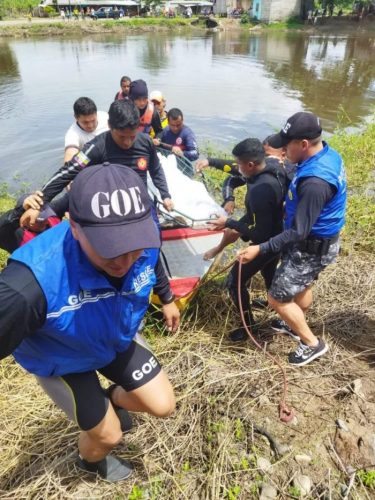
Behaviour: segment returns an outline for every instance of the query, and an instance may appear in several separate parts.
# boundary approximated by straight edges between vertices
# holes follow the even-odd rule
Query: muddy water
[[[281,126],[286,117],[299,110],[310,110],[321,116],[325,130],[332,132],[338,124],[357,128],[371,115],[375,101],[375,36],[370,34],[310,35],[293,32],[250,35],[244,32],[220,32],[206,35],[176,35],[157,33],[121,37],[113,36],[73,39],[14,40],[0,43],[0,180],[15,185],[21,181],[30,182],[32,187],[37,186],[62,164],[64,133],[73,120],[72,105],[75,99],[83,95],[93,97],[99,109],[107,110],[118,88],[120,76],[124,74],[147,80],[150,90],[161,89],[167,98],[167,108],[180,107],[185,115],[185,122],[193,128],[202,147],[208,142],[222,149],[228,149],[237,141],[249,136],[263,138]]]

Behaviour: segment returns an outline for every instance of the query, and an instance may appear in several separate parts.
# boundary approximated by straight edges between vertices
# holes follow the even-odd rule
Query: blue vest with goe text
[[[12,254],[11,259],[22,262],[30,268],[44,293],[47,303],[46,320],[43,326],[24,340],[13,353],[17,362],[30,372],[40,376],[54,376],[95,370],[108,364],[116,357],[116,353],[125,351],[129,346],[138,329],[149,304],[149,296],[155,281],[154,269],[159,253],[158,249],[146,249],[126,274],[121,290],[114,288],[102,274],[92,266],[73,237],[68,223],[64,222],[45,232]]]
[[[297,189],[298,183],[302,178],[309,177],[318,177],[328,182],[336,188],[336,193],[324,207],[312,228],[310,234],[317,237],[324,238],[328,238],[337,234],[344,225],[345,221],[346,195],[347,197],[345,170],[341,156],[334,150],[329,147],[325,142],[323,149],[313,156],[309,158],[297,167],[296,173],[290,185],[286,198],[286,217],[285,226],[287,230],[292,227],[294,218],[298,203],[298,196]]]

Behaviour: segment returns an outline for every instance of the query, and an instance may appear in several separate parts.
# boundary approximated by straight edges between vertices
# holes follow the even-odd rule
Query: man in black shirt
[[[283,204],[286,188],[286,174],[282,166],[277,162],[266,163],[264,148],[258,139],[249,138],[236,145],[232,152],[235,157],[241,174],[247,179],[247,192],[245,200],[246,214],[238,221],[223,216],[211,222],[212,229],[226,229],[224,244],[232,242],[240,237],[245,241],[261,243],[278,234],[282,231],[283,210]],[[248,286],[251,279],[258,271],[262,273],[267,289],[270,287],[278,261],[278,252],[259,257],[248,265],[243,266],[241,277],[241,295],[242,307],[249,325],[254,326],[254,321],[251,310],[248,291]],[[232,298],[237,307],[239,307],[238,286],[238,273],[239,267],[236,263],[231,271],[227,281],[227,285]],[[246,330],[242,327],[231,332],[230,337],[233,341],[245,340],[247,336]],[[213,249],[214,255],[218,249]]]
[[[156,149],[151,139],[148,135],[136,132],[139,124],[139,113],[132,101],[117,100],[111,104],[109,111],[109,131],[101,134],[86,144],[80,152],[56,172],[44,186],[41,191],[34,194],[25,199],[23,207],[27,210],[21,218],[21,225],[32,227],[39,215],[39,211],[44,202],[48,202],[64,189],[77,175],[82,169],[106,162],[123,165],[129,167],[137,173],[147,186],[147,175],[148,171],[163,200],[163,205],[166,210],[171,210],[173,206],[168,189],[166,179],[158,158]],[[170,288],[169,282],[159,258],[156,271],[159,287],[159,297],[162,303],[167,305],[173,302],[174,297]],[[179,315],[177,307],[174,308],[174,316]],[[170,313],[172,308],[168,308]]]

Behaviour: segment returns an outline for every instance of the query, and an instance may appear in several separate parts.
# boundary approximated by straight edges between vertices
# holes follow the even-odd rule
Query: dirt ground
[[[287,404],[294,409],[296,416],[288,426],[279,420],[278,409],[282,387],[282,379],[279,369],[248,342],[233,346],[226,338],[227,332],[238,324],[238,318],[222,288],[220,278],[207,284],[185,315],[182,330],[174,336],[166,335],[154,320],[149,320],[145,333],[169,375],[177,395],[177,410],[170,418],[161,420],[143,415],[134,417],[134,427],[115,452],[132,461],[136,470],[128,482],[111,485],[76,472],[74,464],[78,430],[46,397],[31,376],[26,374],[10,359],[0,364],[0,412],[3,420],[0,429],[0,499],[190,499],[226,499],[279,498],[374,499],[370,472],[375,463],[375,256],[342,256],[338,265],[331,266],[322,275],[315,288],[316,301],[309,318],[314,331],[324,336],[331,347],[327,355],[303,368],[292,368],[287,365],[286,356],[296,345],[292,339],[277,334],[266,347],[286,366],[289,385]],[[261,311],[256,314],[264,332],[270,332],[269,323],[272,313]],[[264,294],[262,284],[255,281],[252,295]]]

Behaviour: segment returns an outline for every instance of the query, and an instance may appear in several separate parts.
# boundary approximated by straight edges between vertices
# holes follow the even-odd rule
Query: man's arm
[[[214,158],[208,157],[207,162],[208,160],[208,166],[220,170],[235,176],[241,176],[236,162],[231,160],[225,159]]]
[[[224,182],[222,188],[222,194],[224,202],[225,203],[229,201],[235,201],[234,190],[235,189],[242,186],[246,184],[246,179],[241,176],[235,175],[236,176],[230,175],[224,180]]]
[[[264,243],[260,244],[260,253],[262,254],[270,252],[279,253],[284,246],[306,239],[324,207],[332,198],[336,192],[335,187],[322,179],[315,177],[306,177],[300,182],[297,189],[299,199],[292,228],[286,230]]]
[[[46,299],[33,273],[24,265],[16,261],[11,261],[8,266],[4,269],[0,275],[0,360],[11,354],[20,343],[44,324],[46,316]]]
[[[185,139],[185,149],[183,152],[184,156],[191,161],[194,161],[198,159],[199,155],[199,151],[196,139],[194,133],[189,129],[186,134]]]
[[[82,169],[93,164],[99,164],[103,160],[102,155],[98,141],[99,136],[91,141],[84,145],[81,151],[55,173],[45,184],[42,189],[44,201],[50,201],[66,187],[78,174]]]
[[[275,222],[274,220],[277,201],[275,192],[272,186],[266,183],[264,183],[253,187],[251,191],[250,198],[252,217],[247,214],[239,221],[233,221],[229,219],[226,224],[226,227],[236,230],[241,234],[241,238],[245,241],[252,241],[255,245],[266,241],[271,237]]]

